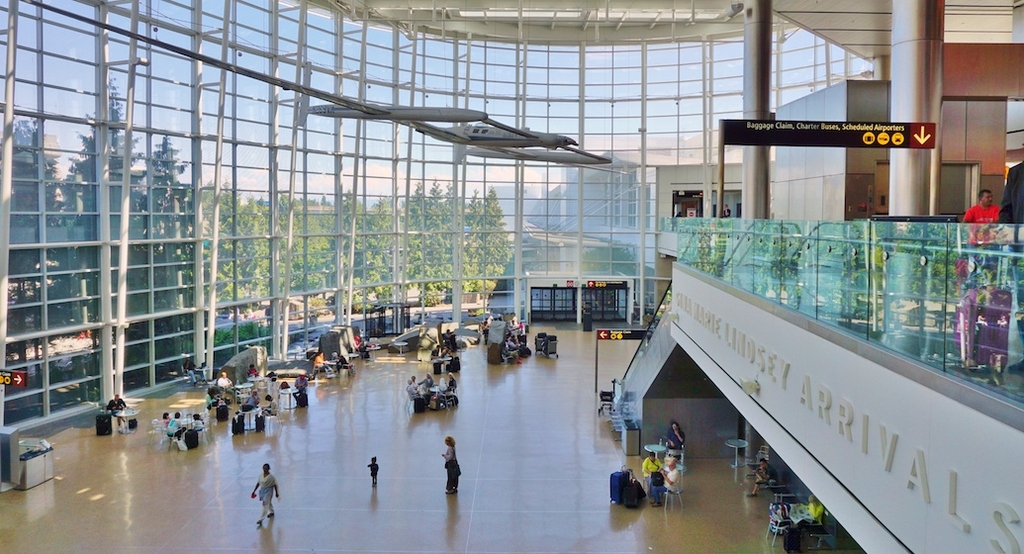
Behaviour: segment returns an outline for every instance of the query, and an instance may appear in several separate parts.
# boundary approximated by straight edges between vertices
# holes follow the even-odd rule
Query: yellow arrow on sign
[[[922,126],[920,132],[912,135],[918,142],[921,145],[925,144],[931,137],[931,134],[926,134],[925,128],[926,127]]]

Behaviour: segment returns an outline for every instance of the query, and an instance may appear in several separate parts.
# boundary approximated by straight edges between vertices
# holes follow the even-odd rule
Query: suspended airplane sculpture
[[[308,113],[332,117],[393,121],[411,126],[424,133],[443,141],[480,147],[466,150],[466,154],[479,156],[573,164],[609,164],[611,159],[576,149],[576,141],[563,135],[530,132],[505,125],[490,118],[485,112],[456,108],[415,108],[375,105],[315,89],[310,86],[311,65],[307,62],[306,73],[303,84],[291,82],[222,60],[196,52],[188,48],[165,42],[35,0],[23,0],[27,3],[77,21],[154,46],[199,62],[273,85],[285,90],[293,90],[300,95],[302,125]],[[444,129],[429,125],[428,121],[455,123],[481,122],[485,125]],[[311,96],[332,104],[308,108],[308,99]],[[544,150],[528,150],[537,147]]]
[[[456,127],[444,129],[422,122],[410,122],[406,124],[421,132],[439,140],[469,147],[465,149],[465,154],[473,156],[584,165],[611,163],[611,159],[576,148],[578,144],[576,140],[564,135],[536,132],[494,125],[489,119],[482,124]]]
[[[611,163],[611,159],[575,148],[579,143],[568,136],[548,133],[537,133],[508,126],[491,119],[485,112],[467,109],[442,107],[422,108],[368,104],[363,108],[339,106],[335,103],[309,107],[302,105],[303,115],[311,115],[362,120],[385,120],[407,125],[422,133],[442,141],[465,146],[473,146],[462,151],[473,156],[582,165],[605,164]],[[477,121],[481,124],[446,128],[438,127],[427,122],[469,123]]]

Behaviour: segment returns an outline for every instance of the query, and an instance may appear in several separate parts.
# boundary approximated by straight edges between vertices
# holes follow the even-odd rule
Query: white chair
[[[681,500],[682,489],[675,491],[668,489],[663,495],[663,507],[666,511],[669,505],[674,501],[678,502],[681,509],[683,508],[682,499]]]
[[[167,438],[166,431],[162,421],[159,419],[154,419],[151,421],[152,429],[151,434],[157,437],[158,444],[166,438]]]
[[[770,532],[773,534],[772,547],[773,548],[778,535],[784,533],[793,524],[788,515],[788,505],[779,503],[772,503],[769,508],[769,524],[766,531],[765,540]]]

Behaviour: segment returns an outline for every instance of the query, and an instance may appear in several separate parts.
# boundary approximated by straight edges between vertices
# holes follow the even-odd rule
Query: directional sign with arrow
[[[598,340],[642,340],[647,332],[642,329],[597,329],[597,336]]]
[[[20,387],[25,387],[27,384],[27,373],[24,371],[0,370],[0,384],[4,385]]]
[[[721,120],[725,144],[736,145],[771,146],[890,148],[935,149],[936,123],[858,122],[759,120]]]

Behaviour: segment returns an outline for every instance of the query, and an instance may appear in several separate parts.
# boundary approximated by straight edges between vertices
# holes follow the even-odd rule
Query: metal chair
[[[765,536],[766,540],[769,533],[773,533],[772,548],[774,548],[775,541],[779,534],[783,533],[793,525],[793,521],[789,519],[788,512],[788,505],[780,503],[772,503],[769,507],[769,524]]]

